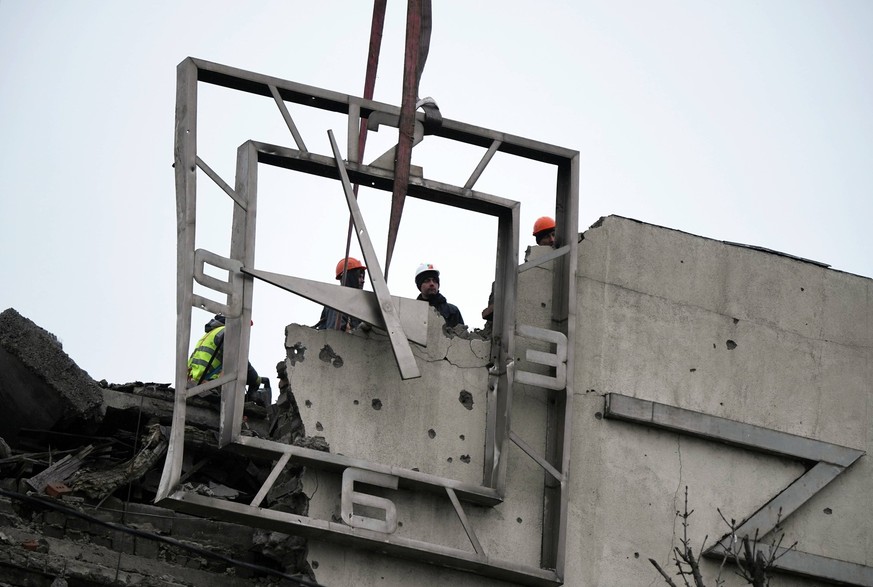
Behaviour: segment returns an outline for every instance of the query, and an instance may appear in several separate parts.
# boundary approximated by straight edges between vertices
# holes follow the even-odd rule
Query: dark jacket
[[[319,330],[334,329],[343,331],[356,329],[361,324],[361,320],[339,312],[331,308],[324,306],[319,320],[314,327]]]
[[[324,306],[319,320],[313,328],[321,330],[332,329],[344,331],[350,331],[355,329],[361,324],[361,320],[339,312],[331,308]],[[360,277],[365,270],[361,268],[348,270],[342,287],[360,288]]]
[[[434,307],[442,316],[446,323],[447,327],[451,328],[460,324],[464,324],[462,316],[459,310],[455,305],[448,303],[445,297],[438,292],[427,300],[430,306]],[[418,300],[424,300],[423,296],[419,293]]]

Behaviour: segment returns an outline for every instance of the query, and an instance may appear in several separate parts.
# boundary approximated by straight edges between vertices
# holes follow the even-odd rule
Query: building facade
[[[695,553],[712,548],[730,530],[722,515],[746,533],[758,528],[763,550],[783,534],[782,546],[797,545],[775,562],[773,585],[873,584],[870,445],[871,439],[871,358],[873,281],[790,256],[701,237],[616,216],[604,218],[581,236],[576,277],[576,334],[570,468],[562,579],[565,585],[655,585],[663,582],[649,558],[674,574],[671,550],[683,537],[681,512],[693,510],[686,536]],[[303,344],[313,356],[326,346],[343,358],[340,369],[329,360],[297,361],[287,367],[308,433],[324,435],[334,452],[473,484],[481,473],[486,400],[473,391],[487,388],[488,354],[478,339],[450,338],[431,325],[426,351],[417,352],[417,361],[434,372],[424,385],[400,381],[385,341],[289,326],[286,345]],[[452,570],[452,563],[393,556],[388,544],[399,537],[443,549],[482,550],[487,561],[510,561],[528,569],[539,567],[544,543],[549,475],[520,446],[546,451],[548,412],[558,392],[517,383],[510,428],[521,441],[510,446],[505,497],[496,505],[463,504],[463,524],[442,494],[366,485],[360,491],[386,501],[362,514],[383,522],[386,502],[392,503],[397,524],[383,531],[387,554],[333,540],[310,540],[310,559],[319,581],[327,585],[457,585],[548,584],[534,576],[505,582],[486,563],[478,569]],[[549,263],[519,274],[517,321],[550,329],[551,279]],[[307,481],[311,515],[342,523],[342,480],[312,471]],[[700,562],[707,584],[715,584],[721,559],[717,548]],[[727,585],[745,585],[729,564],[723,573]],[[521,341],[514,366],[524,369],[527,344]],[[547,248],[533,247],[530,258],[549,253]],[[470,525],[478,543],[472,546],[465,525]]]

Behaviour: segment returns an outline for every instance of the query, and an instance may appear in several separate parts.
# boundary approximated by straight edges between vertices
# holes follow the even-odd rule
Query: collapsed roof
[[[222,585],[281,584],[315,584],[315,574],[307,559],[307,540],[237,524],[194,517],[151,505],[160,477],[173,410],[174,390],[169,384],[135,382],[118,385],[94,380],[66,354],[56,337],[10,308],[0,314],[0,396],[6,415],[0,422],[0,539],[7,547],[0,550],[1,584],[56,585],[202,585],[217,581]],[[231,501],[250,502],[273,464],[218,449],[219,398],[208,397],[189,400],[185,442],[184,482],[189,489]],[[278,364],[280,398],[268,408],[246,402],[244,412],[246,433],[319,450],[329,450],[322,437],[306,437],[295,399],[284,377],[284,363]],[[302,467],[288,467],[266,500],[275,508],[305,516],[309,501],[302,489]]]

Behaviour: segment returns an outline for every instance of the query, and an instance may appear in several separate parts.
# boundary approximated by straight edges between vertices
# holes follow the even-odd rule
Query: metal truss
[[[757,426],[654,402],[616,394],[607,394],[604,418],[621,420],[728,444],[753,451],[800,460],[810,466],[807,471],[758,510],[746,518],[735,532],[736,536],[764,537],[805,503],[865,454],[863,451]],[[782,549],[774,567],[781,571],[822,580],[832,584],[873,587],[873,567],[866,566],[794,550]],[[707,557],[721,559],[726,552],[729,536],[725,536],[703,554]],[[717,531],[708,534],[716,537],[721,533]]]
[[[248,355],[254,279],[259,279],[386,329],[402,380],[413,379],[420,375],[407,341],[422,343],[426,333],[420,327],[427,305],[390,295],[350,186],[353,182],[391,193],[394,179],[392,158],[387,154],[366,165],[360,162],[357,145],[362,119],[370,130],[398,125],[400,108],[196,59],[188,58],[177,67],[175,165],[178,223],[176,395],[170,444],[156,501],[168,507],[328,541],[370,548],[379,552],[459,569],[521,584],[554,586],[563,582],[571,438],[573,369],[575,336],[575,270],[577,262],[578,152],[447,119],[429,134],[483,148],[485,152],[463,187],[411,176],[407,196],[485,214],[498,219],[494,322],[488,387],[483,478],[480,486],[392,466],[241,435],[243,393]],[[264,271],[255,266],[258,166],[263,164],[340,181],[374,288],[372,293]],[[274,468],[250,504],[234,503],[186,491],[181,484],[187,399],[214,388],[222,389],[219,443],[224,448],[272,460]],[[541,562],[539,568],[497,559],[483,549],[462,503],[494,506],[504,501],[509,444],[518,446],[546,471]],[[271,99],[288,129],[294,147],[247,141],[238,148],[234,187],[217,175],[197,153],[197,84],[212,84]],[[557,250],[536,262],[518,266],[519,203],[472,189],[497,151],[556,167],[555,206]],[[397,490],[425,491],[449,500],[471,544],[468,550],[393,536],[397,513],[391,500],[355,491],[355,481]],[[284,468],[294,463],[342,475],[343,524],[263,508],[264,499]],[[215,380],[187,389],[187,364],[193,308],[227,315],[223,374]],[[229,258],[195,247],[198,168],[234,202]],[[515,323],[517,273],[545,261],[554,262],[551,330]],[[516,378],[550,396],[545,454],[540,455],[511,429],[513,382]],[[331,154],[318,153],[308,148],[286,105],[290,103],[346,115],[347,156],[344,161],[332,132],[328,132]],[[513,362],[516,336],[551,343],[555,353],[527,350],[527,361],[549,367],[551,376],[523,372]],[[384,520],[355,515],[354,504],[384,511]],[[416,115],[416,144],[424,139],[424,115]],[[222,301],[194,294],[195,282],[219,297]],[[206,270],[211,267],[223,270],[227,280],[211,277]]]

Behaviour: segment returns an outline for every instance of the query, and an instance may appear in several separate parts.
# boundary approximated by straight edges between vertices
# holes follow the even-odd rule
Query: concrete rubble
[[[118,385],[91,379],[64,351],[55,337],[11,308],[0,313],[0,399],[5,410],[0,430],[0,585],[64,586],[133,585],[159,586],[244,585],[314,585],[315,575],[307,560],[307,540],[237,524],[190,516],[152,505],[161,475],[173,410],[174,390],[169,384],[135,382]],[[248,504],[272,469],[272,464],[217,449],[219,406],[217,398],[193,398],[188,401],[183,481],[190,490]],[[323,438],[307,436],[293,395],[284,376],[285,362],[278,364],[280,397],[270,408],[245,403],[245,433],[320,450],[329,450]],[[288,467],[265,500],[274,509],[307,516],[309,501],[302,489],[302,467]]]

